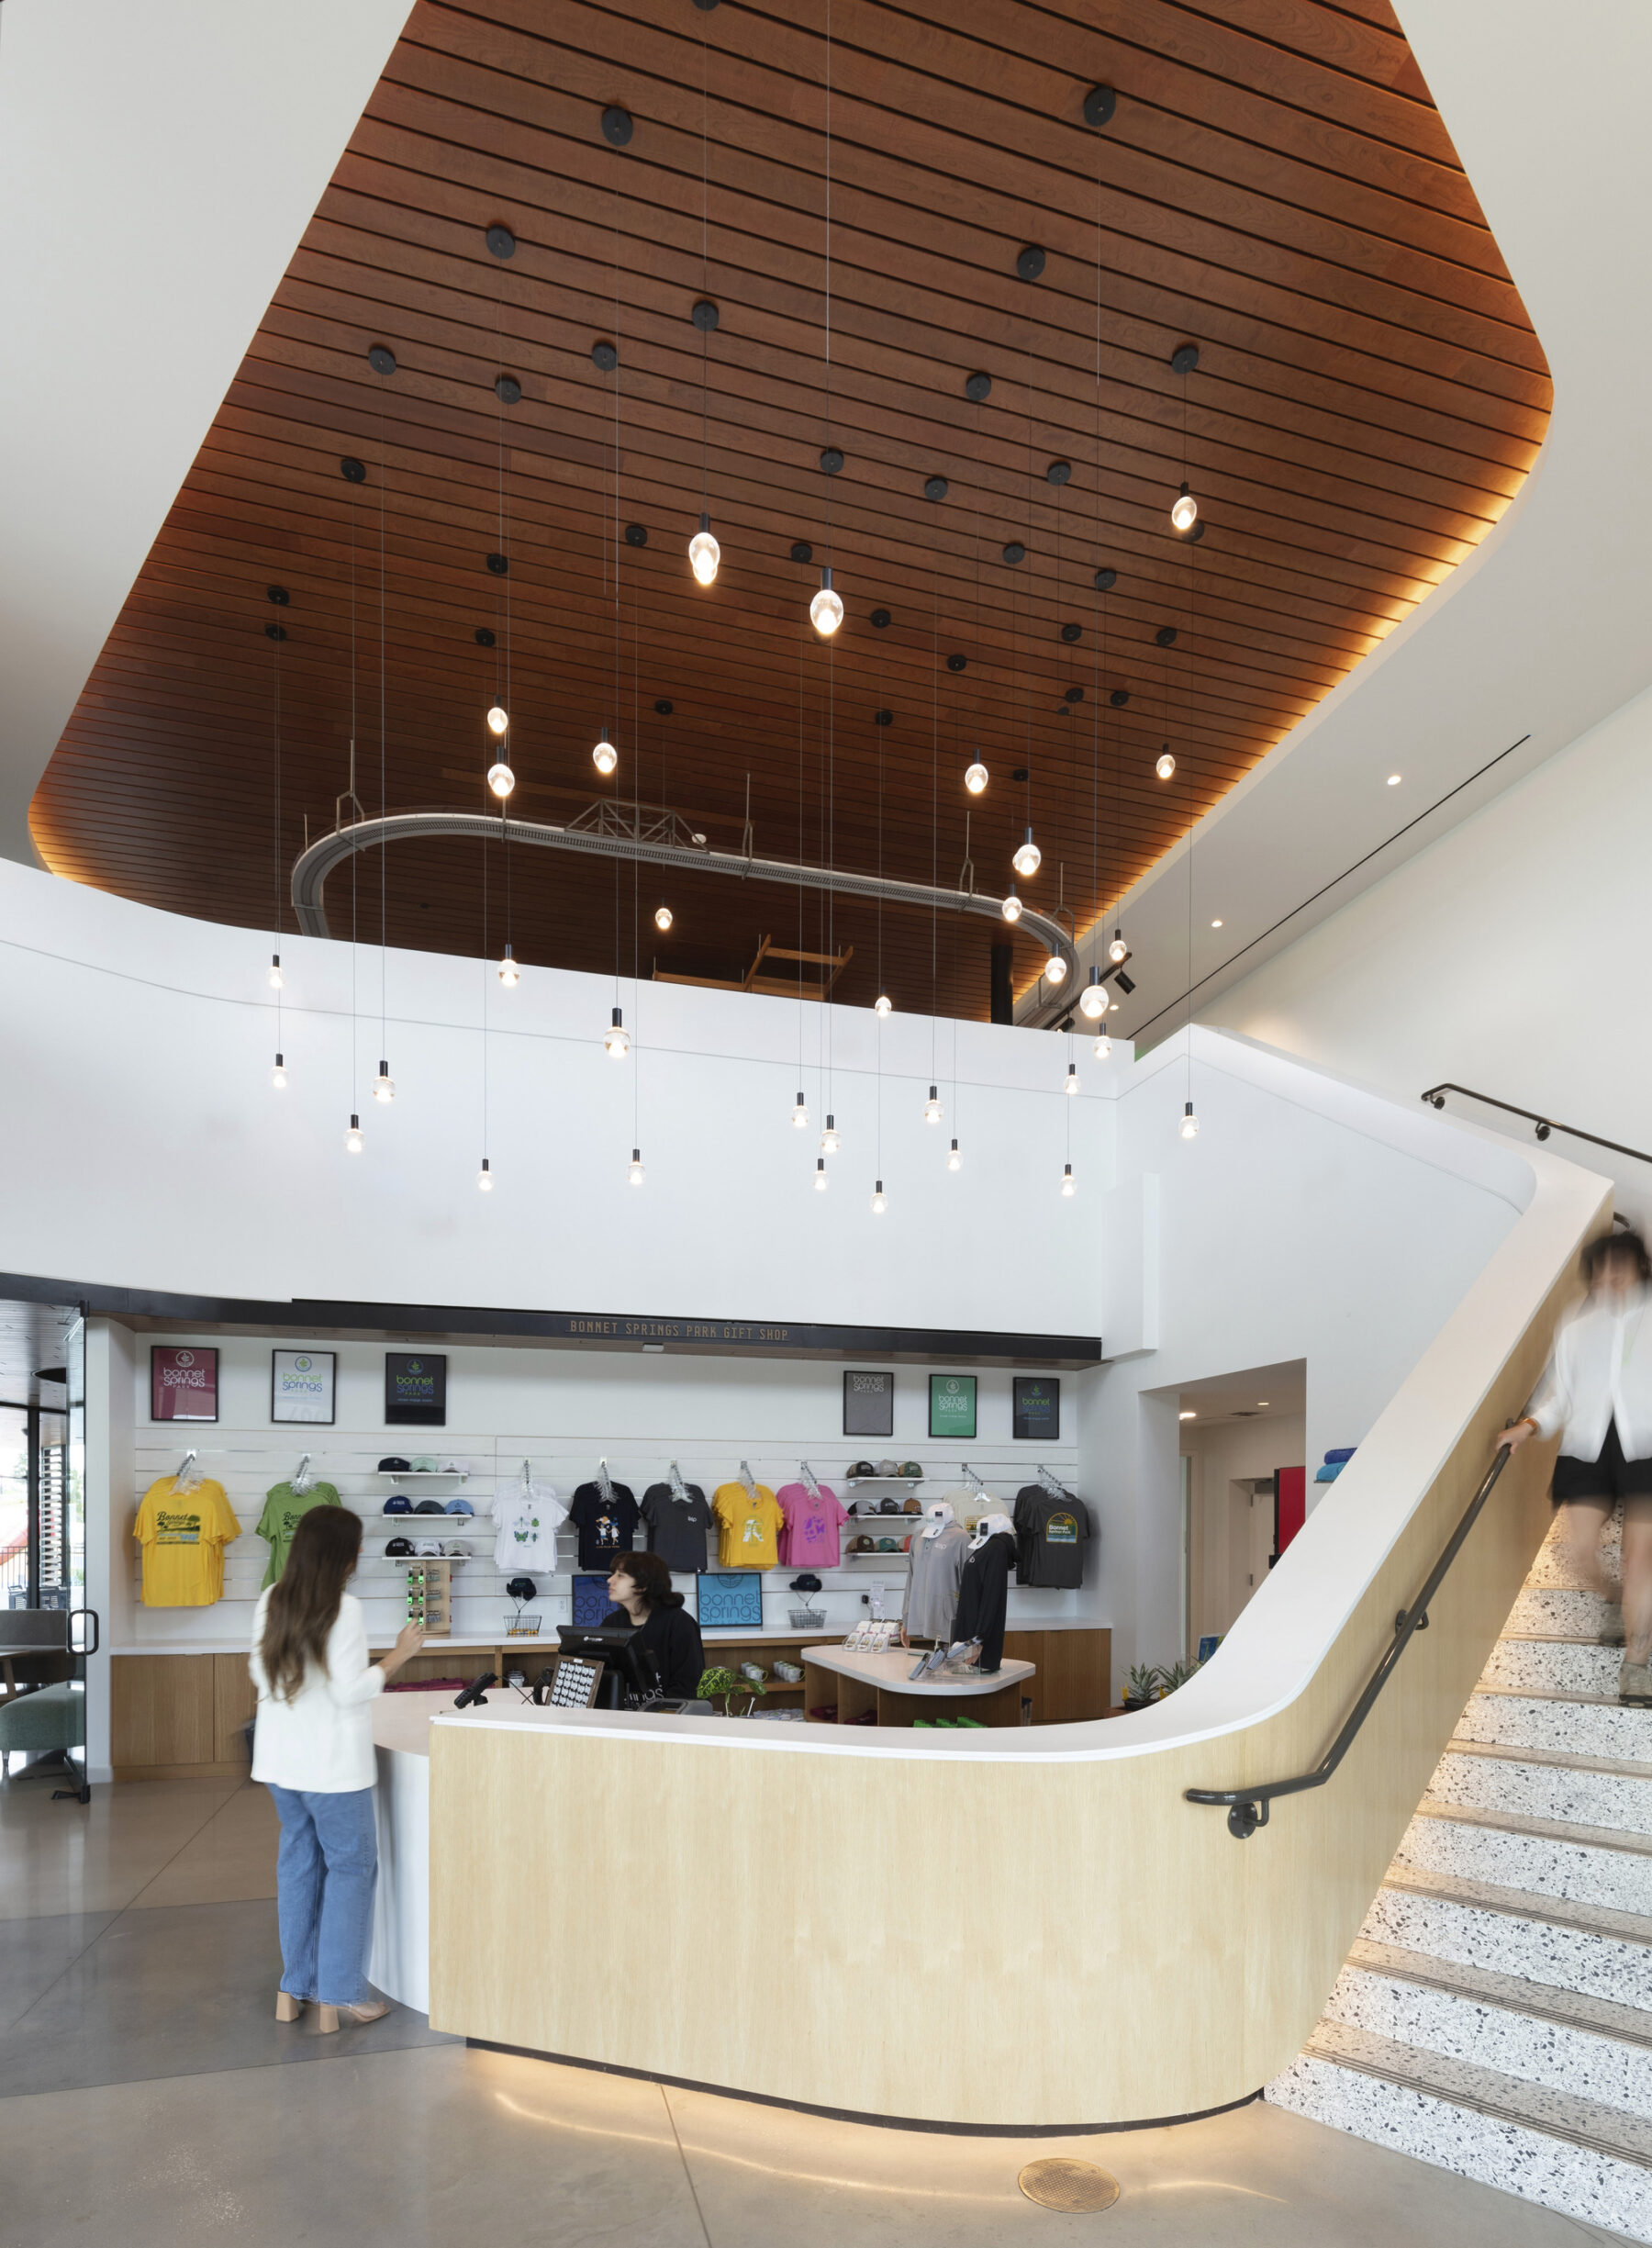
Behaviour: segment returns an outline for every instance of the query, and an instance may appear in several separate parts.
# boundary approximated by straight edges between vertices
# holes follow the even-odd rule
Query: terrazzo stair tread
[[[1609,1757],[1580,1751],[1477,1740],[1458,1734],[1448,1742],[1446,1753],[1542,1766],[1551,1769],[1597,1773],[1641,1781],[1652,1781],[1652,1761]]]
[[[1359,1942],[1385,1952],[1424,1959],[1445,1973],[1484,1971],[1510,1979],[1542,2000],[1550,1991],[1615,2003],[1644,2012],[1652,2028],[1652,1943],[1645,1932],[1627,1933],[1561,1917],[1513,1891],[1514,1904],[1489,1907],[1482,1899],[1390,1879],[1375,1897],[1359,1931]]]
[[[1455,1805],[1442,1800],[1424,1799],[1414,1817],[1479,1828],[1512,1836],[1546,1840],[1616,1853],[1652,1857],[1652,1834],[1588,1826],[1583,1824],[1547,1818],[1531,1814]]]
[[[1652,1914],[1652,1840],[1644,1836],[1534,1816],[1436,1803],[1422,1806],[1404,1833],[1390,1872],[1433,1873],[1494,1885],[1551,1901],[1568,1899],[1590,1907],[1635,1915]]]
[[[1348,2025],[1324,2022],[1315,2030],[1300,2057],[1380,2078],[1405,2090],[1557,2139],[1652,2173],[1652,2122],[1569,2092],[1539,2086],[1479,2064],[1438,2054]],[[1270,2084],[1264,2097],[1282,2106]]]
[[[1580,1694],[1586,1698],[1615,1703],[1622,1649],[1583,1638],[1558,1638],[1553,1635],[1505,1635],[1495,1646],[1475,1691],[1479,1694]]]
[[[1385,1878],[1384,1888],[1473,1907],[1479,1910],[1652,1947],[1652,1911],[1644,1914],[1427,1869],[1394,1865]]]
[[[1609,1603],[1601,1594],[1579,1588],[1527,1586],[1517,1595],[1504,1626],[1504,1636],[1516,1636],[1525,1631],[1540,1637],[1560,1629],[1579,1637],[1594,1637],[1608,1620]]]
[[[1477,1689],[1457,1722],[1457,1739],[1560,1754],[1642,1763],[1647,1777],[1652,1777],[1652,1706],[1623,1705],[1593,1694]]]
[[[1464,2001],[1480,2012],[1495,2011],[1530,2020],[1545,2022],[1624,2045],[1652,2058],[1652,2010],[1564,1990],[1557,1985],[1537,1984],[1497,1971],[1440,1961],[1431,1955],[1359,1938],[1353,1944],[1345,1971],[1403,1982]]]

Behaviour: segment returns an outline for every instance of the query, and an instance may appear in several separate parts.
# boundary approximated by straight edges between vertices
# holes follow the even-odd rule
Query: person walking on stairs
[[[296,1528],[284,1574],[259,1598],[249,1668],[258,1694],[251,1778],[269,1785],[282,1825],[277,1867],[278,1921],[284,1969],[276,1999],[276,2019],[294,2022],[313,2001],[323,2034],[338,2030],[340,2015],[363,2023],[389,2012],[389,2001],[373,1996],[365,1975],[377,1867],[372,1704],[392,1674],[419,1651],[424,1633],[414,1624],[404,1627],[391,1653],[371,1665],[361,1603],[344,1589],[361,1555],[362,1519],[347,1507],[319,1506],[304,1515]]]
[[[1619,1231],[1589,1243],[1579,1261],[1587,1298],[1560,1324],[1546,1373],[1525,1415],[1497,1440],[1512,1449],[1534,1435],[1562,1438],[1551,1488],[1554,1504],[1565,1509],[1566,1560],[1582,1583],[1603,1595],[1611,1606],[1602,1638],[1625,1648],[1619,1678],[1620,1703],[1652,1706],[1652,1261],[1639,1235]],[[1614,1591],[1602,1568],[1601,1538],[1615,1506],[1622,1504],[1621,1584]]]

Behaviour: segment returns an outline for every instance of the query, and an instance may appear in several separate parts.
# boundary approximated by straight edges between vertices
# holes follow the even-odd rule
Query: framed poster
[[[932,1439],[955,1437],[973,1440],[977,1435],[977,1377],[966,1375],[935,1375],[930,1376],[930,1411],[929,1432]]]
[[[218,1350],[215,1348],[151,1346],[151,1419],[156,1422],[216,1422],[218,1416]]]
[[[335,1418],[336,1352],[274,1349],[272,1354],[272,1392],[271,1416],[273,1423],[300,1423],[331,1425]]]
[[[1042,1438],[1054,1442],[1059,1438],[1060,1413],[1060,1382],[1055,1378],[1016,1376],[1012,1378],[1012,1436],[1017,1441]]]
[[[445,1354],[385,1352],[385,1425],[444,1426],[446,1418],[445,1391],[447,1360]]]
[[[893,1429],[894,1372],[845,1371],[843,1377],[843,1433],[846,1436],[891,1437]]]

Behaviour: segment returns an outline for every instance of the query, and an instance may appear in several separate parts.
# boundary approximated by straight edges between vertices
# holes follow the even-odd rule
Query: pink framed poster
[[[151,1420],[157,1422],[216,1422],[218,1418],[218,1352],[216,1348],[151,1346]]]

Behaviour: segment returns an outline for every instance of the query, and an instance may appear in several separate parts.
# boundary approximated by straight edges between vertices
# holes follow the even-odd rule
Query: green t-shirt
[[[336,1488],[327,1482],[317,1482],[299,1493],[285,1480],[270,1489],[255,1533],[270,1542],[271,1553],[262,1588],[272,1586],[284,1572],[295,1530],[305,1514],[319,1504],[335,1506],[340,1504]]]

